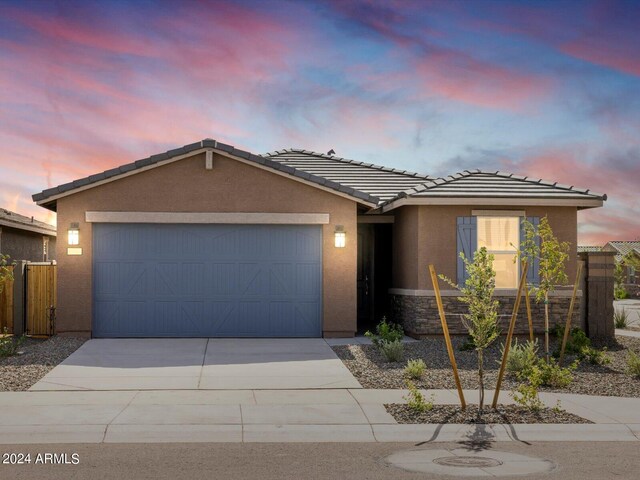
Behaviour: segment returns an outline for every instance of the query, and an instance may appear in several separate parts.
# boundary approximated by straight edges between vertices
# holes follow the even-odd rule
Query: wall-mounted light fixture
[[[77,223],[71,223],[69,228],[68,231],[68,245],[79,245],[79,224]]]
[[[344,248],[346,245],[346,232],[344,231],[344,227],[341,225],[336,225],[334,234],[335,240],[335,247],[338,248]]]

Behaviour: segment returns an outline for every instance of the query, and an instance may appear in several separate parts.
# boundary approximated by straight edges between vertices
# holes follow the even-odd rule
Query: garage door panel
[[[321,228],[306,226],[232,225],[214,225],[94,224],[94,336],[245,336],[249,337],[282,336],[321,336],[322,271]]]

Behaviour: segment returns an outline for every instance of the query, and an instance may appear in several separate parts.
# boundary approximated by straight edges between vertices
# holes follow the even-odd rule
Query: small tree
[[[524,224],[525,237],[519,253],[532,264],[536,259],[539,263],[539,285],[533,289],[537,303],[544,301],[545,319],[545,359],[549,361],[549,294],[555,290],[556,286],[566,284],[568,280],[566,272],[566,263],[569,257],[570,243],[562,242],[555,236],[546,216],[541,219],[538,229],[525,219]],[[539,247],[536,241],[536,236],[539,240]]]
[[[496,274],[493,268],[494,256],[488,253],[485,247],[483,247],[474,253],[473,262],[466,258],[462,252],[460,255],[465,265],[468,276],[463,286],[459,286],[447,277],[440,275],[441,279],[460,290],[461,294],[458,300],[468,305],[468,313],[463,315],[463,322],[471,337],[478,355],[479,405],[478,414],[482,415],[484,403],[484,352],[499,335],[498,321],[498,310],[499,302],[493,298],[495,287],[495,278]]]
[[[13,279],[13,274],[9,260],[9,256],[0,254],[0,294],[3,292],[6,282]]]
[[[627,292],[625,286],[625,281],[624,260],[615,262],[614,269],[614,299],[625,299],[627,296]]]

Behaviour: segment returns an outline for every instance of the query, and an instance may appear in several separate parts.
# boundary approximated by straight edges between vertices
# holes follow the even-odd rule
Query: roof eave
[[[579,209],[595,208],[603,206],[603,198],[573,199],[561,199],[549,197],[545,198],[533,198],[529,197],[525,198],[505,197],[469,197],[451,196],[449,197],[407,197],[394,199],[382,206],[382,213],[387,212],[406,205],[467,205],[476,206],[480,205],[489,206],[567,206],[576,207]]]

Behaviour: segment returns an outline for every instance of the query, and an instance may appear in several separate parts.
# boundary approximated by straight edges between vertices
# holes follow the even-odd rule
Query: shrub
[[[559,366],[555,358],[550,358],[548,364],[545,360],[540,360],[537,366],[540,372],[541,385],[548,386],[554,388],[563,388],[569,385],[573,380],[572,372],[576,370],[579,364],[578,360],[574,361],[569,367],[564,368]]]
[[[475,343],[473,339],[469,334],[461,345],[460,344],[459,350],[462,351],[472,351],[476,349],[476,347]]]
[[[382,341],[390,342],[401,341],[404,336],[404,331],[400,325],[386,321],[386,317],[383,317],[380,323],[376,327],[376,332],[375,334],[369,331],[365,332],[366,337],[372,340],[372,343],[379,348]]]
[[[620,329],[626,329],[628,325],[628,314],[624,308],[621,310],[617,310],[614,312],[614,316],[615,328]]]
[[[569,354],[579,354],[587,347],[591,347],[591,342],[583,330],[578,327],[573,327],[567,339],[567,343],[564,351]],[[554,333],[558,339],[562,340],[564,333],[564,326],[558,323],[554,328]]]
[[[611,363],[611,357],[605,352],[607,351],[606,347],[601,350],[591,347],[583,347],[579,355],[579,359],[585,360],[594,365],[605,365]]]
[[[401,341],[397,340],[391,341],[381,340],[379,343],[379,348],[385,358],[387,362],[399,362],[403,360],[403,353],[404,347]]]
[[[517,404],[526,408],[532,411],[540,411],[544,406],[539,397],[539,388],[542,383],[542,376],[540,368],[536,365],[533,365],[529,373],[527,380],[518,385],[512,392],[511,395],[513,399]]]
[[[623,300],[629,298],[629,294],[625,287],[621,285],[617,285],[614,289],[614,298],[617,300]]]
[[[425,362],[421,359],[415,359],[413,360],[409,360],[404,370],[406,376],[412,379],[417,380],[422,378],[426,370],[426,366]]]
[[[506,371],[520,378],[524,378],[528,376],[535,365],[537,361],[538,344],[537,340],[533,342],[531,341],[527,341],[522,344],[518,344],[517,338],[510,349],[507,358]],[[502,347],[502,357],[504,353],[504,344]]]
[[[640,358],[637,354],[630,350],[629,350],[628,354],[627,363],[627,372],[633,376],[640,377]]]
[[[407,385],[409,392],[407,396],[403,397],[407,402],[408,407],[416,412],[421,413],[432,410],[434,405],[434,398],[433,393],[428,401],[426,400],[423,395],[411,381],[407,381]]]
[[[25,339],[24,335],[18,338],[17,338],[8,334],[6,326],[3,330],[3,333],[0,337],[0,357],[5,357],[12,356],[17,354],[20,347],[23,343]]]

